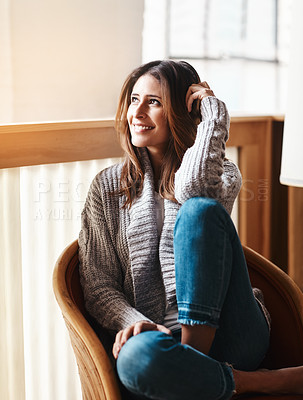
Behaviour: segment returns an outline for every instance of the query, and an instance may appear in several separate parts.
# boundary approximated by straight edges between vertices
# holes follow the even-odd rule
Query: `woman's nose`
[[[137,106],[134,111],[134,116],[137,118],[144,117],[146,115],[146,111],[143,103],[138,103]]]

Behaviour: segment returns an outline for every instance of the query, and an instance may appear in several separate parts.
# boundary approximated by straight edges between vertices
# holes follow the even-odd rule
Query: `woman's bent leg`
[[[173,337],[157,331],[148,331],[130,338],[122,348],[118,356],[117,367],[118,376],[125,387],[131,392],[140,396],[152,399],[177,400],[230,399],[234,389],[234,384],[231,367],[212,359],[189,346],[183,345]]]
[[[239,369],[250,370],[256,369],[262,361],[268,347],[269,337],[269,331],[264,315],[254,297],[250,283],[242,247],[233,224],[226,210],[216,200],[201,198],[192,198],[183,205],[178,214],[176,222],[174,240],[176,275],[176,287],[179,316],[179,320],[182,324],[189,325],[204,324],[217,329],[209,355],[217,360],[229,362]]]

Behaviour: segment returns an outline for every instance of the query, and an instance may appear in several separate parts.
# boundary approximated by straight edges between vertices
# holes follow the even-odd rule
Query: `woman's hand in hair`
[[[207,83],[206,81],[196,84],[192,84],[189,88],[186,95],[186,103],[188,111],[189,112],[191,112],[193,103],[196,99],[203,100],[203,98],[210,96],[214,96],[214,94]]]
[[[171,335],[171,331],[162,325],[156,324],[149,321],[140,321],[124,329],[119,331],[116,335],[115,342],[112,351],[116,360],[122,347],[127,341],[131,337],[145,331],[159,331]]]

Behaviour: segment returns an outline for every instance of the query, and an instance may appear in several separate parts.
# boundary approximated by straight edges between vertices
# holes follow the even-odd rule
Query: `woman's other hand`
[[[210,88],[206,81],[200,83],[191,85],[188,90],[186,96],[186,103],[188,111],[189,113],[190,111],[191,113],[193,101],[197,99],[201,100],[205,97],[210,96],[214,96],[213,92]]]
[[[140,321],[124,329],[119,331],[116,335],[115,341],[112,352],[116,360],[122,347],[127,341],[131,337],[145,331],[159,331],[170,335],[172,334],[170,330],[164,326],[147,321]]]

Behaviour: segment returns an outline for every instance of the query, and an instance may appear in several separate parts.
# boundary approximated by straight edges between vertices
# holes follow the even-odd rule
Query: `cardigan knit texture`
[[[87,310],[102,326],[114,332],[121,330],[140,320],[149,320],[161,325],[167,308],[176,306],[175,276],[173,242],[173,234],[176,215],[182,204],[191,197],[209,197],[218,200],[230,214],[241,185],[241,175],[237,166],[229,160],[225,159],[225,147],[229,132],[229,117],[225,104],[214,97],[205,97],[201,103],[202,121],[197,128],[197,135],[193,146],[186,151],[179,169],[175,175],[175,197],[178,203],[164,199],[164,222],[160,238],[158,237],[155,210],[154,185],[153,172],[146,148],[140,149],[141,159],[144,171],[144,180],[142,193],[135,200],[130,208],[122,208],[126,197],[118,194],[121,174],[122,164],[116,164],[100,172],[92,182],[82,214],[82,225],[79,237],[80,276]]]

